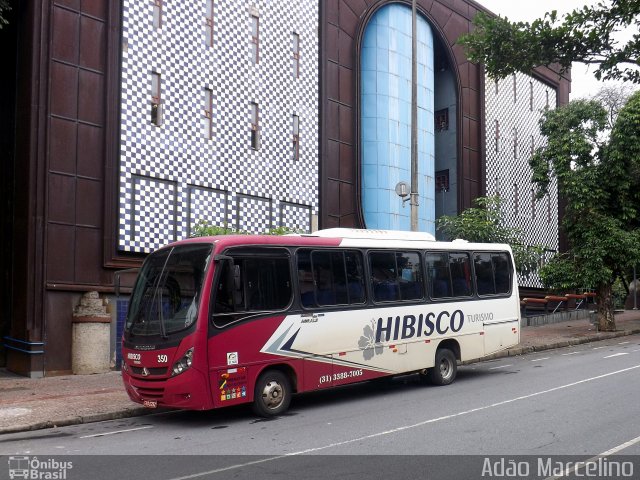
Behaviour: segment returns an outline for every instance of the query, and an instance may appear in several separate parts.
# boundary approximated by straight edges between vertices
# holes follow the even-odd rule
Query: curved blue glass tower
[[[412,51],[411,32],[411,8],[401,4],[390,4],[378,9],[365,28],[361,54],[361,147],[362,200],[366,228],[410,230],[410,209],[408,202],[403,208],[401,199],[395,192],[395,186],[400,180],[411,184],[411,55]],[[418,61],[417,90],[418,118],[419,230],[435,234],[434,136],[434,42],[432,30],[427,21],[420,14],[417,19]]]

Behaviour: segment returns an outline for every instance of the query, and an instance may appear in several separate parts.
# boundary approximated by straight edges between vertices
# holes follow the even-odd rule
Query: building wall
[[[557,180],[552,178],[549,188],[549,192],[543,199],[537,199],[535,187],[532,183],[532,170],[528,163],[535,149],[544,145],[546,139],[540,134],[539,121],[547,108],[557,108],[557,94],[556,89],[529,75],[518,73],[497,82],[487,78],[485,91],[486,105],[486,187],[487,195],[499,195],[503,201],[504,214],[509,226],[517,228],[523,232],[524,242],[529,245],[542,245],[550,252],[557,251],[559,244],[559,217]],[[538,275],[533,275],[519,280],[520,285],[530,287],[542,287]]]
[[[366,227],[376,229],[410,230],[410,210],[394,190],[400,180],[411,186],[411,124],[412,66],[411,9],[405,5],[388,4],[377,11],[367,24],[362,42],[361,71],[361,129],[362,201]],[[417,104],[418,186],[418,229],[435,235],[434,174],[434,41],[431,29],[424,18],[420,17],[417,22]]]
[[[310,232],[313,217],[318,215],[318,3],[313,1],[259,0],[251,2],[214,2],[212,47],[205,44],[207,34],[205,2],[163,1],[161,27],[153,26],[153,2],[127,0],[123,8],[123,30],[118,247],[123,252],[148,252],[169,242],[188,236],[196,223],[201,220],[254,233],[283,226]],[[151,74],[160,74],[162,123],[159,127],[151,122]],[[259,150],[251,147],[250,102],[258,104],[260,136]],[[251,14],[259,18],[259,61],[255,65],[250,54]],[[213,99],[211,135],[204,131],[205,89],[211,89]],[[292,36],[295,32],[300,37],[300,70],[297,79],[293,74]],[[299,117],[299,159],[293,155],[293,114]]]
[[[338,226],[349,227],[361,227],[365,225],[361,194],[361,146],[359,140],[362,126],[360,120],[360,92],[362,79],[359,69],[364,29],[372,15],[380,8],[392,2],[385,0],[328,0],[321,3],[320,25],[321,31],[320,66],[322,87],[320,98],[321,124],[320,128],[321,196],[321,226],[325,228]],[[427,19],[434,32],[434,36],[443,46],[443,51],[454,74],[456,95],[460,99],[455,117],[457,136],[455,148],[458,161],[456,203],[460,210],[471,205],[472,200],[483,193],[484,164],[482,154],[483,124],[483,108],[481,67],[467,60],[461,47],[456,44],[457,37],[470,30],[473,17],[481,7],[473,2],[436,0],[418,0],[420,15]]]

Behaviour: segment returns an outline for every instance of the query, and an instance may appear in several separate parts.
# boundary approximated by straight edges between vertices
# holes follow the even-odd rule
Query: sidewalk
[[[153,412],[130,401],[124,390],[119,372],[110,372],[105,374],[49,377],[38,379],[31,379],[15,375],[5,370],[0,370],[0,434],[128,417]],[[587,320],[573,321],[540,326],[522,327],[521,342],[518,346],[490,357],[495,358],[518,355],[530,352],[562,347],[633,334],[640,333],[640,310],[636,311],[630,310],[616,314],[617,332],[605,333],[598,333]]]

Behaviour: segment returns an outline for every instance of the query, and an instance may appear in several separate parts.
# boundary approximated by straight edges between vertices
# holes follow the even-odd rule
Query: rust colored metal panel
[[[340,69],[338,64],[333,62],[327,62],[326,78],[327,84],[326,86],[328,99],[336,101],[340,101],[340,88],[339,75]]]
[[[75,176],[63,175],[50,173],[48,177],[48,186],[47,190],[48,196],[48,215],[49,221],[70,224],[74,224],[75,220],[75,199],[76,195],[75,182]]]
[[[340,171],[341,165],[340,152],[341,146],[338,141],[332,140],[328,140],[327,145],[327,156],[325,164],[325,177],[336,179],[340,178]]]
[[[49,147],[50,163],[50,169],[54,171],[70,174],[76,174],[77,123],[76,122],[54,117],[50,119],[50,143]]]
[[[101,266],[101,257],[94,254],[102,249],[102,237],[100,229],[94,228],[77,227],[76,232],[76,237],[78,244],[83,248],[77,248],[75,252],[74,262],[75,268],[74,276],[76,283],[95,285],[100,284],[104,282]]]
[[[353,183],[357,182],[356,181],[356,168],[355,164],[352,160],[354,154],[354,150],[352,146],[345,144],[340,144],[339,154],[340,160],[339,170],[340,172],[339,177],[345,181]]]
[[[339,25],[340,29],[344,32],[355,32],[358,22],[358,14],[351,8],[356,8],[351,6],[347,3],[353,3],[342,0],[340,6]],[[362,3],[361,8],[366,7],[366,4]]]
[[[76,224],[90,226],[100,228],[102,224],[103,200],[103,186],[101,181],[83,178],[78,178],[76,186],[76,203],[75,207],[76,213]],[[95,255],[95,251],[91,253]],[[97,251],[101,250],[99,247]]]
[[[79,56],[79,46],[80,16],[76,13],[60,7],[54,6],[53,11],[53,21],[56,28],[52,31],[51,57],[57,60],[77,65]]]
[[[339,99],[341,103],[348,104],[352,104],[354,96],[353,79],[353,72],[351,69],[341,66],[339,69]]]
[[[49,223],[47,231],[46,241],[47,259],[47,280],[53,282],[73,283],[75,270],[74,265],[74,260],[76,247],[75,227],[71,225],[62,225],[53,223]],[[55,327],[55,323],[47,322],[48,326]]]
[[[353,116],[355,110],[346,105],[341,104],[339,108],[339,137],[340,141],[350,144],[353,144],[355,140],[354,135],[354,129],[353,127],[355,122]]]
[[[45,349],[44,360],[46,372],[58,374],[71,373],[71,358],[72,316],[73,306],[81,295],[65,292],[46,292],[45,313],[48,323],[52,327],[47,329],[47,345]]]
[[[326,42],[326,57],[328,61],[337,63],[339,60],[339,47],[338,43],[339,29],[336,25],[330,24],[326,24],[326,38],[324,39]]]
[[[95,17],[102,20],[107,20],[108,12],[108,8],[109,0],[81,0],[81,7],[82,13]]]
[[[105,22],[82,16],[80,24],[80,44],[79,62],[80,66],[101,72],[105,72],[106,56],[105,52],[106,36],[104,31],[105,27]]]
[[[327,182],[328,191],[327,192],[327,206],[328,214],[335,216],[340,216],[342,212],[340,210],[340,182],[332,179],[329,179]]]
[[[105,120],[104,113],[104,96],[95,93],[100,92],[104,92],[104,76],[100,74],[85,70],[80,70],[79,76],[79,80],[78,103],[79,101],[78,116],[79,120],[88,122],[99,125],[103,125]]]
[[[99,179],[103,178],[104,174],[104,163],[105,159],[104,142],[104,131],[102,128],[85,124],[78,124],[78,145],[82,147],[78,149],[78,156],[77,169],[78,175]]]
[[[76,67],[52,61],[50,65],[51,70],[50,87],[50,95],[51,99],[50,104],[50,113],[56,115],[68,118],[76,118],[78,105],[78,70]]]

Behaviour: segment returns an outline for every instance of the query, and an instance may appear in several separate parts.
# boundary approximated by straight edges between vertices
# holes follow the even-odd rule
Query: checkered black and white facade
[[[318,2],[314,0],[291,2],[287,0],[213,1],[213,46],[207,46],[206,0],[161,0],[162,15],[160,29],[153,26],[154,0],[123,0],[120,163],[119,168],[119,250],[129,252],[148,252],[171,241],[188,236],[196,223],[202,220],[255,233],[279,226],[311,231],[312,216],[318,214]],[[152,73],[160,75],[161,125],[154,125],[151,119]],[[251,149],[250,103],[257,103],[259,110],[260,148]],[[250,55],[251,15],[259,17],[259,63],[255,64]],[[212,125],[210,138],[205,132],[205,88],[212,91]],[[300,74],[294,78],[292,39],[294,33],[300,37]],[[299,157],[293,157],[293,115],[299,116]]]
[[[532,182],[532,171],[528,162],[534,150],[544,144],[545,140],[539,129],[539,121],[546,108],[556,108],[556,90],[533,77],[520,73],[495,82],[487,77],[485,82],[486,140],[486,192],[488,196],[499,194],[503,201],[504,213],[509,226],[519,228],[524,234],[524,241],[530,245],[542,245],[549,251],[558,251],[558,205],[557,182],[554,177],[549,187],[549,193],[538,201],[535,197],[535,188]],[[537,287],[542,286],[536,274],[525,279],[521,278],[519,282],[520,286]]]

